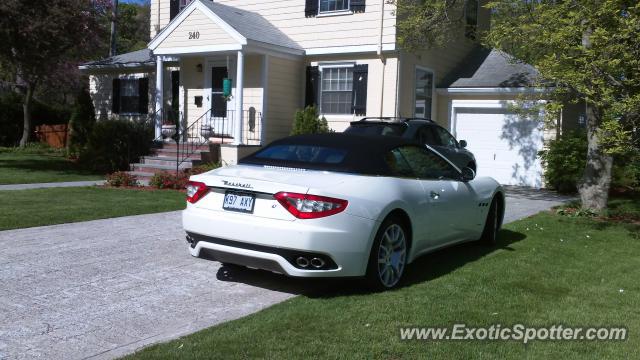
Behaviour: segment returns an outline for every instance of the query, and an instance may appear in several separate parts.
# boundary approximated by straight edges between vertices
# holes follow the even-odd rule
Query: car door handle
[[[433,191],[430,192],[430,197],[435,200],[437,200],[440,196],[440,194]]]

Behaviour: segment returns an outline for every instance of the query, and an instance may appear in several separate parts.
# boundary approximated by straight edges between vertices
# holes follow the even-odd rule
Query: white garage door
[[[456,137],[467,141],[469,150],[473,152],[477,160],[478,176],[489,176],[494,178],[502,184],[534,187],[538,188],[542,186],[542,168],[537,153],[543,147],[543,127],[540,120],[525,119],[508,112],[502,108],[482,108],[462,107],[456,109],[454,122]]]

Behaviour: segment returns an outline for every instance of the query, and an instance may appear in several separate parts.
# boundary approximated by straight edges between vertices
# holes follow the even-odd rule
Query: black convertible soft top
[[[240,160],[240,164],[262,165],[295,168],[354,173],[358,174],[387,176],[392,174],[385,160],[385,155],[391,150],[403,145],[420,145],[412,140],[393,136],[365,136],[353,134],[335,133],[327,134],[299,135],[276,140],[261,150]],[[294,159],[274,159],[263,156],[274,147],[315,147],[338,150],[345,154],[339,162],[312,162],[298,161]]]

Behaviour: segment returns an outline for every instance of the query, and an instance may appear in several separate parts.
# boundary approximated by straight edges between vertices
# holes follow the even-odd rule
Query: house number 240
[[[194,31],[196,32],[189,32],[188,34],[188,38],[191,39],[199,39],[200,35],[199,31]]]

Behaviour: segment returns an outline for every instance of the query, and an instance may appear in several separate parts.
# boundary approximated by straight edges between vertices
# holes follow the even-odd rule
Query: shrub
[[[315,106],[308,106],[303,110],[296,111],[295,117],[292,130],[290,135],[313,134],[326,133],[331,132],[326,119],[324,116],[320,117],[318,116],[318,112]]]
[[[149,183],[150,186],[160,189],[184,189],[188,181],[190,175],[185,172],[179,172],[177,175],[162,171],[154,174],[150,180]]]
[[[222,163],[219,162],[215,163],[207,163],[196,166],[195,166],[187,171],[190,175],[196,175],[204,173],[220,167]]]
[[[137,178],[133,175],[126,172],[118,171],[108,175],[106,180],[108,185],[115,187],[128,186],[138,186]]]
[[[614,163],[612,171],[612,181],[611,188],[625,188],[635,190],[640,190],[640,152],[637,151],[614,159]]]
[[[88,138],[87,144],[80,154],[79,161],[82,166],[90,170],[102,173],[110,173],[116,171],[128,170],[130,164],[136,162],[142,156],[149,154],[151,144],[149,130],[141,124],[124,120],[110,120],[96,123],[91,132]]]
[[[544,177],[548,185],[560,192],[575,192],[577,189],[577,185],[583,174],[586,162],[587,148],[587,141],[586,134],[582,132],[568,133],[550,142],[548,149],[539,152],[544,169]]]
[[[79,93],[69,123],[70,134],[69,145],[69,154],[78,154],[86,145],[96,120],[95,115],[95,109],[89,93],[85,87]]]

